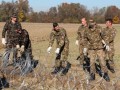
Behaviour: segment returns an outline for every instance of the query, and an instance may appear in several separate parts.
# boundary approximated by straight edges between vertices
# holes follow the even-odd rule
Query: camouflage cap
[[[54,22],[53,24],[53,28],[54,27],[58,26],[58,23]]]
[[[96,22],[92,19],[90,19],[89,22],[89,28],[93,28],[96,24]]]
[[[96,23],[94,20],[90,19],[89,22],[90,25],[95,25]]]
[[[15,13],[14,12],[11,16],[11,17],[16,18],[17,18],[17,14]]]

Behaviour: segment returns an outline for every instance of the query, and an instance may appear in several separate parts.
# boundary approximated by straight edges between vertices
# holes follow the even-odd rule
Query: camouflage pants
[[[101,68],[103,72],[107,72],[107,70],[105,58],[105,52],[101,49],[99,50],[89,50],[89,54],[88,54],[90,58],[90,71],[91,73],[95,73],[96,72],[95,65],[96,59],[100,59],[99,60],[101,67]]]
[[[110,67],[114,68],[114,63],[113,59],[114,53],[114,48],[113,47],[109,47],[112,49],[109,51],[105,51],[105,60],[108,60],[108,62],[110,66]]]
[[[81,65],[83,65],[84,60],[84,56],[83,52],[84,46],[83,45],[79,45],[79,51],[80,59],[79,60]]]
[[[61,53],[57,54],[55,61],[55,67],[59,67],[60,66],[65,67],[66,66],[67,58],[68,60],[69,48],[69,43],[67,43],[60,48],[60,52]]]
[[[17,56],[17,52],[16,48],[9,48],[7,47],[3,56],[3,62],[2,66],[3,68],[7,66],[8,64],[9,66],[9,62],[10,54],[13,53],[13,61],[16,60]]]

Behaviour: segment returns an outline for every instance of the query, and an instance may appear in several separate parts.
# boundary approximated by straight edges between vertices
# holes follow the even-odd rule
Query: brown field
[[[78,46],[75,45],[76,33],[77,30],[79,26],[79,24],[59,24],[60,26],[65,28],[67,30],[69,41],[70,39],[70,51],[68,60],[72,63],[72,66],[70,70],[66,76],[55,75],[55,76],[50,74],[50,72],[54,69],[52,68],[54,64],[55,55],[54,50],[55,52],[55,43],[52,49],[50,54],[47,54],[46,50],[47,50],[49,38],[49,34],[52,28],[52,23],[22,23],[22,27],[28,31],[32,42],[32,46],[34,58],[35,59],[39,60],[39,64],[38,65],[35,69],[34,72],[29,74],[24,77],[20,77],[20,76],[15,77],[15,75],[8,74],[7,76],[10,83],[10,88],[8,89],[3,89],[6,90],[120,90],[120,67],[119,69],[120,63],[120,26],[118,25],[114,25],[114,26],[117,30],[117,35],[115,39],[115,57],[114,55],[115,64],[116,68],[115,66],[116,73],[114,74],[113,75],[110,71],[109,73],[111,81],[110,82],[106,82],[105,80],[101,78],[96,74],[96,80],[93,82],[87,82],[87,73],[83,72],[81,68],[82,67],[75,66],[79,63],[78,62],[75,58],[79,55],[78,50]],[[0,44],[0,54],[3,54],[4,50],[4,46]],[[0,38],[1,36],[2,29],[5,23],[0,23]],[[106,26],[104,25],[100,25],[104,27]],[[1,39],[0,41],[1,43]]]

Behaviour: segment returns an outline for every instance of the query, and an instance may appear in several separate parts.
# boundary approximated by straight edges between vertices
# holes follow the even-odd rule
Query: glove
[[[104,46],[105,48],[106,46],[106,44],[104,40],[102,40],[102,42]]]
[[[108,44],[107,46],[104,40],[102,40],[102,44],[103,43],[106,50],[109,51],[111,50]]]
[[[24,48],[25,48],[23,44],[20,49],[21,52],[24,52]]]
[[[83,54],[86,55],[87,55],[87,48],[84,48],[83,50]]]
[[[5,38],[2,38],[2,44],[5,45],[6,43],[6,42]]]
[[[77,46],[79,43],[79,41],[77,39],[75,43]]]
[[[106,45],[106,50],[109,51],[111,50],[109,46],[110,45]]]
[[[47,52],[50,53],[50,51],[52,48],[53,47],[48,47]]]
[[[18,45],[16,45],[16,49],[19,49],[21,47]]]
[[[57,48],[55,52],[57,54],[59,54],[60,50],[60,48]]]

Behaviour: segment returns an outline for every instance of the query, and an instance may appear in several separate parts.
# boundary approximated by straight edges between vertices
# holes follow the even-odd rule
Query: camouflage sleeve
[[[101,36],[104,41],[107,42],[107,37],[105,27],[103,30],[102,28]]]
[[[79,26],[77,33],[76,41],[77,39],[78,41],[80,37],[79,33],[80,35],[80,28]]]
[[[109,38],[109,43],[114,41],[116,34],[116,29],[113,29],[113,30]]]
[[[34,56],[32,54],[32,49],[31,40],[29,38],[29,43],[27,48],[26,46],[26,50],[29,52],[30,56]]]
[[[114,39],[116,35],[116,30],[114,29],[113,28],[112,33],[108,33],[104,31],[107,31],[104,29],[102,33],[104,33],[102,35],[103,39],[108,46],[110,42],[114,41]]]
[[[103,28],[101,26],[99,29],[100,35],[103,41],[104,40],[105,42],[104,37],[105,37],[104,34],[105,33]]]
[[[30,39],[29,38],[29,34],[25,29],[24,31],[24,35],[25,33],[23,40],[22,45],[27,45],[28,44]]]
[[[31,41],[30,40],[28,31],[24,29],[22,29],[22,34],[20,36],[21,39],[20,44],[21,46],[24,45],[26,49],[31,49]]]
[[[8,24],[7,21],[3,28],[2,34],[2,38],[5,38],[6,31],[8,30]]]
[[[104,30],[105,29],[101,28],[100,32],[100,36],[102,37],[102,40],[104,35]]]
[[[49,48],[51,45],[51,48],[54,42],[55,36],[54,37],[54,33],[53,30],[50,34],[49,44]]]
[[[87,35],[88,37],[88,31],[87,33],[88,29],[86,29],[84,35],[84,46],[85,48],[89,48],[89,41]]]
[[[61,31],[60,38],[60,42],[58,48],[61,48],[64,44],[65,43],[66,31],[64,29]]]
[[[20,45],[21,38],[19,33],[17,33],[16,37],[17,35],[15,42],[16,45]]]

